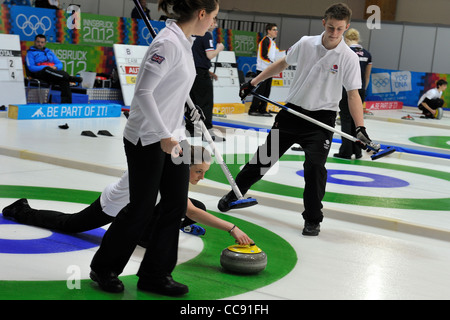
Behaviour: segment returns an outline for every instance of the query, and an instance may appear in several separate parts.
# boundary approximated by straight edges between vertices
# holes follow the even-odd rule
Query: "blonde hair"
[[[360,35],[359,31],[353,28],[349,28],[345,34],[345,40],[350,41],[359,42],[360,40]]]

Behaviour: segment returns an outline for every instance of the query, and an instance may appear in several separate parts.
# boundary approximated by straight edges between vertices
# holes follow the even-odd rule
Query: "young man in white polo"
[[[320,36],[304,36],[288,50],[285,57],[275,62],[253,79],[241,87],[240,96],[245,97],[260,82],[283,71],[290,65],[297,65],[292,85],[286,101],[288,107],[333,127],[334,126],[343,87],[347,90],[349,108],[356,126],[357,138],[364,143],[371,143],[364,126],[362,101],[358,91],[362,86],[358,56],[344,43],[343,34],[349,27],[351,16],[351,10],[346,4],[338,3],[327,8],[322,22],[325,30]],[[242,194],[246,193],[252,185],[261,179],[264,175],[293,144],[299,143],[305,152],[304,173],[305,186],[303,195],[304,203],[303,217],[305,221],[302,235],[317,236],[320,230],[320,224],[323,220],[322,205],[327,179],[327,172],[325,165],[332,141],[332,132],[290,113],[283,109],[276,117],[272,129],[263,145],[259,147],[253,158],[243,168],[235,180]],[[232,191],[221,198],[218,204],[219,211],[228,211],[231,203],[237,199]],[[276,132],[279,136],[278,145],[272,145],[272,136]]]

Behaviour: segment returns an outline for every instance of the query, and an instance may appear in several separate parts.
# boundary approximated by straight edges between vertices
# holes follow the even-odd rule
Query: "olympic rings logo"
[[[149,29],[146,27],[142,29],[141,33],[142,37],[146,42],[149,45],[151,42],[151,37],[152,39]],[[154,29],[157,35],[158,34],[160,30],[156,28],[154,28]]]
[[[42,30],[41,34],[45,34],[49,30],[51,29],[52,25],[51,19],[47,15],[40,18],[35,15],[31,15],[28,17],[23,14],[19,14],[16,18],[16,24],[18,28],[22,30],[22,31],[26,36],[30,36],[34,34],[38,34],[37,30]]]
[[[373,76],[372,80],[375,87],[385,87],[389,85],[390,85],[390,79],[388,78],[374,78]]]

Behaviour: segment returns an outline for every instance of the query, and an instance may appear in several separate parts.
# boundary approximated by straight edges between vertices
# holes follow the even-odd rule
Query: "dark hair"
[[[204,162],[211,164],[212,162],[212,158],[210,152],[202,146],[197,146],[191,145],[190,152],[190,164],[192,165],[197,164],[201,164]]]
[[[438,80],[436,84],[437,88],[441,87],[439,86],[447,85],[447,81],[442,79],[441,79],[439,80]]]
[[[337,20],[346,20],[348,24],[349,23],[350,23],[352,15],[352,11],[348,6],[347,4],[343,3],[336,3],[327,8],[324,15],[324,20],[334,19]]]
[[[164,11],[168,17],[176,19],[180,22],[184,22],[190,20],[194,13],[198,10],[205,9],[206,13],[210,13],[215,10],[219,4],[219,0],[158,0],[158,10]]]
[[[276,27],[278,26],[274,23],[268,23],[265,28],[266,33],[274,27]]]
[[[38,34],[36,35],[34,40],[36,40],[38,38],[42,38],[46,40],[46,36],[42,34]]]

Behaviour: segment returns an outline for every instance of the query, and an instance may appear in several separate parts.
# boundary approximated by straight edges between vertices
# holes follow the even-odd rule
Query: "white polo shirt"
[[[359,59],[357,55],[346,45],[343,38],[335,49],[329,50],[322,45],[322,35],[314,36],[304,36],[288,50],[286,56],[286,63],[297,66],[293,81],[286,101],[311,111],[325,110],[339,111],[339,102],[342,96],[342,86],[348,91],[362,88]]]
[[[135,145],[140,138],[143,146],[158,142],[162,139],[172,137],[179,141],[186,139],[185,133],[184,114],[185,104],[196,75],[192,51],[193,38],[187,39],[183,32],[173,20],[167,20],[165,28],[160,31],[149,47],[142,61],[136,80],[134,96],[131,103],[129,116],[124,131],[124,137]]]
[[[119,212],[129,203],[129,188],[128,171],[126,171],[119,180],[115,182],[108,185],[103,191],[100,197],[100,202],[103,212],[115,218]]]
[[[430,99],[428,100],[438,99],[436,98],[441,98],[442,94],[437,88],[435,88],[428,90],[426,93],[421,96],[417,105],[419,106],[425,99],[426,98]]]

